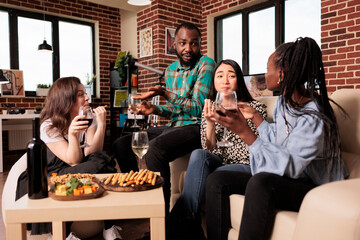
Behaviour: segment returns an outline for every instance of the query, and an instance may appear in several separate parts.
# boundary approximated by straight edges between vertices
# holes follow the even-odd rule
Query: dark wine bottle
[[[40,120],[39,118],[33,118],[33,139],[28,142],[27,149],[27,165],[28,187],[28,197],[31,199],[39,199],[48,197],[47,172],[47,148],[44,142],[40,138],[40,128],[39,124]]]

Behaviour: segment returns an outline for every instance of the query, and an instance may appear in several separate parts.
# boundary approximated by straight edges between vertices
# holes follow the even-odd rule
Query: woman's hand
[[[75,117],[70,124],[68,131],[68,135],[71,136],[77,136],[78,133],[81,132],[85,131],[88,127],[88,125],[84,123],[86,122],[80,120],[80,119],[84,119],[86,117],[83,115],[79,115]]]
[[[250,128],[247,123],[246,119],[238,107],[236,112],[234,113],[231,112],[221,107],[219,109],[225,116],[221,115],[216,112],[215,111],[214,116],[217,122],[225,127],[229,130],[238,135],[246,144],[251,145],[256,139],[257,138],[255,134]]]
[[[99,126],[103,127],[106,126],[106,111],[105,107],[101,106],[98,107],[94,109],[93,110],[96,116],[96,120],[98,125]]]
[[[238,104],[238,108],[241,112],[245,119],[249,119],[253,121],[253,123],[257,126],[259,126],[262,122],[264,120],[260,114],[257,110],[250,106],[246,103],[239,102]]]
[[[207,120],[207,125],[210,124],[214,124],[216,120],[215,121],[214,114],[214,106],[212,104],[210,99],[205,99],[203,111],[204,111],[204,115],[206,122]]]

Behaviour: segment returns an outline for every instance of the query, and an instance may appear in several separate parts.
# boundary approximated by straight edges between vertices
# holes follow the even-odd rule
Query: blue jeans
[[[209,174],[215,171],[233,171],[246,172],[250,173],[250,166],[242,164],[236,164],[222,165],[223,161],[221,158],[214,154],[213,154],[206,150],[200,149],[195,149],[191,154],[185,178],[184,187],[183,191],[179,199],[184,202],[184,206],[188,213],[198,213],[200,203],[203,201],[205,194],[206,181]]]

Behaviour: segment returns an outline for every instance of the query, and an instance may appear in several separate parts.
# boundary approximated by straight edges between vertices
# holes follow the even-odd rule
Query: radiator
[[[22,130],[9,130],[8,135],[8,137],[9,151],[16,150],[22,150],[27,148],[28,141],[29,142],[32,138],[32,130],[30,129],[24,129]]]

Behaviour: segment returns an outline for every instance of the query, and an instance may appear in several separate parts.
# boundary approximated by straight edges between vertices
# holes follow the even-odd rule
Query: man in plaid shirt
[[[164,192],[166,209],[166,214],[168,214],[170,198],[170,172],[169,163],[179,157],[191,152],[194,149],[201,148],[200,133],[201,114],[203,109],[205,99],[210,97],[213,91],[213,85],[212,81],[215,62],[210,58],[201,54],[200,49],[201,34],[198,28],[194,24],[186,22],[178,26],[175,32],[175,39],[174,46],[179,60],[171,64],[166,70],[164,79],[166,87],[157,86],[149,88],[149,92],[139,93],[138,99],[145,99],[159,95],[166,99],[166,105],[153,105],[149,102],[145,101],[142,102],[139,114],[147,115],[152,114],[170,118],[171,122],[166,126],[147,129],[149,140],[149,150],[145,156],[147,168],[156,172],[160,172],[165,181],[163,188]],[[113,150],[119,165],[122,172],[127,172],[138,169],[135,156],[131,149],[131,135],[127,135],[116,140],[113,145]]]

